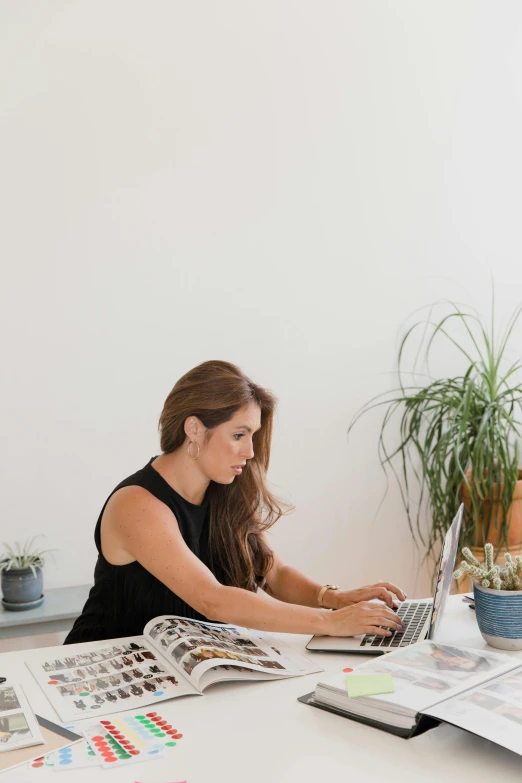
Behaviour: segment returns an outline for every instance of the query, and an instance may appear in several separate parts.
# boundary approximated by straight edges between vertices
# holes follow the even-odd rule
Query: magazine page
[[[146,637],[151,639],[153,644],[187,676],[200,691],[208,684],[208,677],[202,680],[203,675],[212,669],[212,682],[222,679],[242,679],[251,677],[251,673],[257,673],[255,679],[259,679],[259,674],[266,675],[260,679],[295,676],[321,671],[322,669],[270,635],[237,626],[203,622],[172,616],[160,616],[149,622],[144,631]],[[222,666],[224,670],[221,679],[218,674]]]
[[[20,685],[6,685],[0,686],[0,753],[38,745],[44,742],[37,720],[30,706]],[[3,761],[0,760],[0,770],[4,767]]]
[[[67,648],[58,648],[58,656],[42,650],[42,658],[32,655],[26,664],[62,721],[82,720],[94,714],[98,716],[139,707],[183,695],[199,695],[197,690],[183,677],[141,637],[129,637],[112,644],[102,641],[82,645],[82,654],[67,654]]]
[[[199,679],[199,687],[201,691],[205,691],[210,686],[227,681],[250,680],[248,681],[258,680],[263,681],[277,679],[281,679],[280,675],[272,674],[265,672],[259,672],[243,667],[224,665],[220,665],[209,669],[202,674]]]
[[[448,701],[443,701],[425,713],[438,719],[455,725],[522,755],[522,667],[518,658],[519,667],[491,682],[476,687]]]
[[[482,650],[476,650],[428,641],[424,641],[404,648],[357,668],[355,672],[360,674],[381,673],[391,673],[395,688],[395,693],[378,695],[379,702],[394,704],[419,712],[442,700],[446,699],[513,669],[518,665],[511,657]]]
[[[513,669],[519,664],[511,657],[482,650],[476,650],[428,641],[423,641],[361,665],[354,669],[354,674],[368,674],[391,673],[396,692],[350,700],[347,695],[345,676],[341,673],[317,686],[316,693],[318,700],[322,700],[323,692],[335,692],[345,700],[346,704],[358,710],[357,702],[373,705],[383,712],[393,713],[402,711],[413,714],[426,710],[435,704]]]

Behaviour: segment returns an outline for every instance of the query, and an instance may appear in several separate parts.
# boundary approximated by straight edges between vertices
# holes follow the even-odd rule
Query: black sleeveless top
[[[64,643],[69,644],[135,635],[142,635],[144,627],[149,620],[159,615],[172,614],[192,619],[206,620],[203,616],[193,609],[136,561],[126,565],[112,565],[104,558],[101,548],[101,519],[108,501],[118,489],[129,486],[141,486],[169,507],[175,516],[184,541],[194,554],[208,566],[208,544],[209,522],[208,493],[200,506],[190,503],[177,493],[159,473],[152,467],[153,457],[146,466],[120,483],[113,491],[103,506],[95,528],[95,543],[99,554],[94,573],[94,584],[81,614],[76,620]]]

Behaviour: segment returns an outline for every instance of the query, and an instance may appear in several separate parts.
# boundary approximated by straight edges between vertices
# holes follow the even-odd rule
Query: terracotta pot
[[[512,503],[509,512],[509,528],[507,538],[507,544],[510,550],[522,546],[522,470],[519,470],[519,479],[515,487]],[[475,532],[474,546],[483,547],[485,543],[491,543],[497,550],[499,540],[500,528],[503,518],[503,512],[500,504],[495,498],[501,494],[503,484],[494,484],[493,500],[485,500],[485,512],[489,514],[490,503],[493,503],[491,522],[486,542],[483,539],[482,531],[478,528]],[[471,500],[469,492],[464,482],[461,487],[460,496],[468,512],[471,507]],[[471,471],[466,471],[467,482],[471,484]]]

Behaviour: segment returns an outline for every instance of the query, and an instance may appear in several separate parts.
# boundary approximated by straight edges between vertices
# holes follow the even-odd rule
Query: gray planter
[[[1,571],[1,586],[4,601],[10,604],[26,604],[40,599],[43,593],[43,574],[41,568],[35,566],[36,578],[30,568],[17,569],[13,568]]]

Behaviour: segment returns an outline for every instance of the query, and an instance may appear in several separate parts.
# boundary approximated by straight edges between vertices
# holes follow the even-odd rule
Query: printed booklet
[[[299,698],[302,702],[369,724],[406,738],[413,736],[437,725],[442,721],[462,728],[522,755],[522,662],[520,658],[504,654],[425,641],[388,654],[384,658],[357,666],[353,673],[357,675],[391,674],[396,692],[350,699],[347,692],[346,679],[351,675],[342,673],[318,683],[314,692]]]
[[[59,658],[42,651],[43,658],[33,656],[25,662],[62,721],[80,720],[94,714],[102,715],[130,709],[184,695],[200,695],[209,685],[227,680],[256,679],[263,680],[297,676],[324,671],[298,653],[267,634],[235,626],[203,622],[172,616],[163,616],[152,619],[145,627],[143,636],[119,639],[114,643],[104,641],[82,644],[80,653],[75,653],[75,646],[59,648]]]

